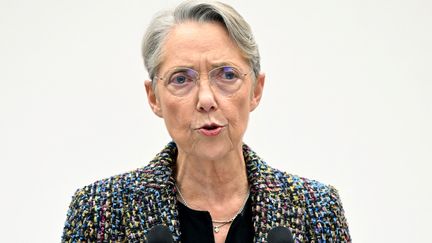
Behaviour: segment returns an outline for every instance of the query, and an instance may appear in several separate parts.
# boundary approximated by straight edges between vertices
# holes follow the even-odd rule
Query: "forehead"
[[[246,61],[241,51],[233,40],[229,36],[227,31],[222,24],[215,22],[210,22],[200,23],[192,21],[179,24],[174,27],[167,36],[162,48],[162,62],[160,68],[162,69],[180,66],[184,66],[197,68],[201,68],[203,65],[207,67],[213,66],[218,63],[232,63],[236,65],[244,65]]]

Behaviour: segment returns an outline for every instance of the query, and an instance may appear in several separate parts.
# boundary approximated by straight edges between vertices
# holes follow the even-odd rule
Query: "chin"
[[[190,151],[191,153],[190,155],[201,159],[202,160],[220,160],[225,158],[231,154],[235,149],[235,147],[231,141],[223,139],[224,141],[218,139],[214,140],[209,140],[200,140],[193,143]]]

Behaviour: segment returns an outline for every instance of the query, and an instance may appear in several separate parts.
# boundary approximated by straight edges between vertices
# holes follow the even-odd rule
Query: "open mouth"
[[[216,136],[221,132],[224,127],[224,126],[219,125],[215,124],[206,124],[198,129],[198,131],[202,134],[206,136]]]
[[[222,126],[220,126],[215,124],[211,124],[209,125],[205,125],[202,127],[200,128],[204,129],[209,130],[214,130],[220,127]]]

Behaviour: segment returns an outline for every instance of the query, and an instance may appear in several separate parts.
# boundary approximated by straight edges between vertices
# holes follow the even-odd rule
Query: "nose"
[[[217,109],[217,103],[215,99],[214,92],[211,87],[210,81],[207,79],[203,80],[203,79],[199,81],[198,90],[197,110],[201,112],[208,112],[213,111]]]

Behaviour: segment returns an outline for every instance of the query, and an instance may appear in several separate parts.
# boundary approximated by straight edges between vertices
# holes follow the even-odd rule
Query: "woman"
[[[221,3],[188,1],[179,5],[175,10],[161,13],[153,19],[145,35],[143,43],[143,58],[151,80],[144,82],[149,103],[154,113],[163,119],[172,140],[146,167],[131,172],[99,181],[76,192],[69,210],[64,230],[63,241],[96,241],[100,242],[119,241],[141,242],[147,240],[150,230],[159,225],[167,226],[174,241],[191,242],[266,242],[270,231],[279,226],[288,228],[296,242],[351,242],[341,203],[335,189],[315,181],[302,178],[273,169],[258,157],[243,141],[250,113],[258,106],[263,91],[265,76],[260,71],[260,60],[258,50],[249,26],[239,14],[229,6]]]

